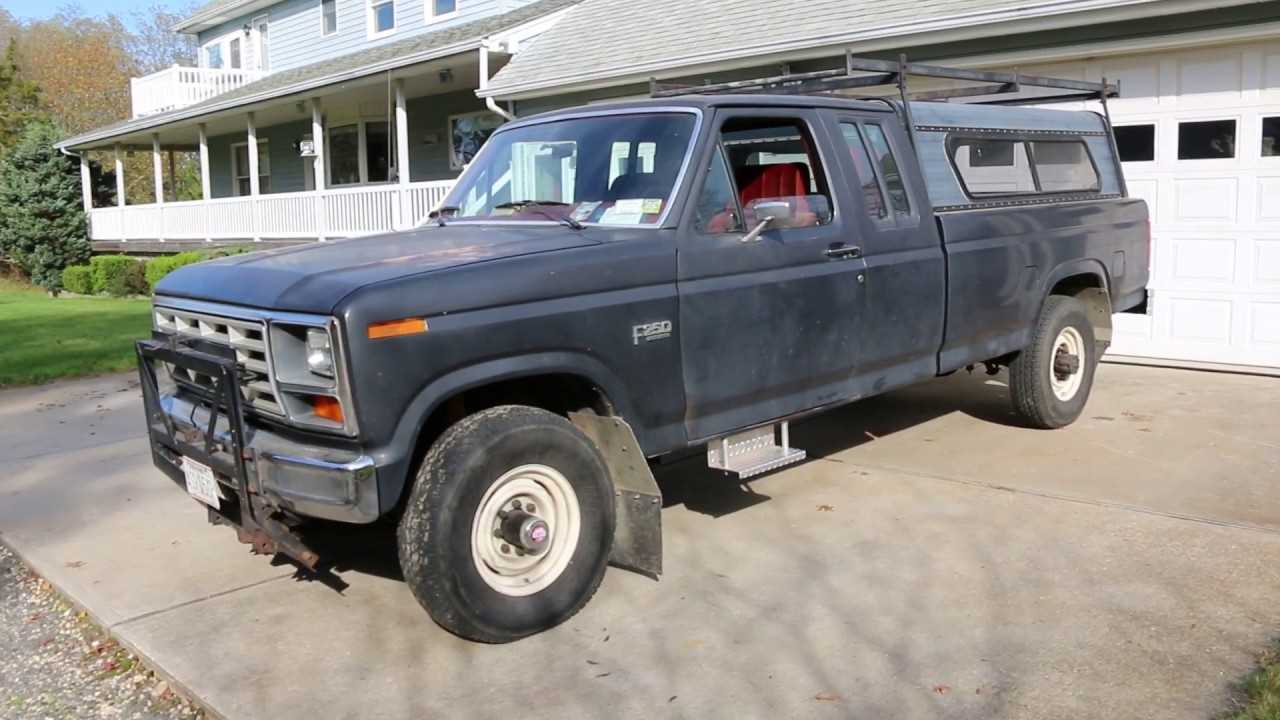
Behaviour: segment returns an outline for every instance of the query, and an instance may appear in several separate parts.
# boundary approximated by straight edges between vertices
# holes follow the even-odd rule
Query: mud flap
[[[611,564],[655,578],[662,573],[661,493],[631,427],[623,419],[586,413],[569,413],[570,421],[592,440],[606,461],[614,487],[616,515],[616,530],[610,558]]]

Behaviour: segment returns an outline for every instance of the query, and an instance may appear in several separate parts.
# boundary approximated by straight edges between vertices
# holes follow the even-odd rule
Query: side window
[[[768,214],[775,218],[775,227],[803,227],[825,224],[831,221],[833,207],[827,178],[815,150],[815,145],[804,122],[797,119],[771,118],[732,118],[722,126],[721,135],[731,175],[743,212],[745,225],[754,225],[757,221],[756,206],[767,203],[770,207]]]
[[[975,197],[1036,193],[1036,185],[1025,143],[1019,140],[959,138],[951,143],[952,160],[968,195]]]
[[[909,199],[899,167],[882,128],[876,124],[867,124],[863,126],[866,133],[869,145],[878,165],[888,192],[890,202],[895,213],[900,214],[911,214]]]
[[[743,230],[732,180],[729,175],[723,152],[718,145],[711,158],[706,177],[696,205],[695,227],[698,232],[705,234],[716,234],[732,232],[739,232]]]
[[[1047,193],[1099,191],[1100,187],[1099,179],[1085,144],[1078,141],[1032,141],[1031,146],[1041,191]]]
[[[884,218],[888,216],[888,211],[863,139],[856,125],[852,123],[841,123],[841,130],[855,167],[855,173],[860,185],[867,213],[874,218]]]

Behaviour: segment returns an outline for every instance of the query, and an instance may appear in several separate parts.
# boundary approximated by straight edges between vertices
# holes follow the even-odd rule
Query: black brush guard
[[[232,349],[194,338],[166,337],[136,342],[147,423],[156,464],[176,482],[186,486],[180,458],[186,457],[208,466],[219,476],[229,478],[236,491],[236,505],[209,509],[210,522],[235,527],[240,541],[252,546],[255,552],[271,555],[279,553],[289,556],[311,570],[315,570],[320,558],[280,519],[280,514],[269,506],[250,481],[249,466],[254,460],[253,452],[247,445],[241,393],[241,374]],[[162,407],[157,372],[165,363],[212,379],[210,386],[202,388],[183,387],[210,415],[205,427],[181,427]],[[218,435],[218,420],[225,417],[228,432]]]

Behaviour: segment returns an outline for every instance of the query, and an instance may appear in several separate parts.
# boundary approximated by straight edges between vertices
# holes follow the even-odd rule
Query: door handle
[[[854,259],[862,257],[862,252],[860,247],[841,244],[831,245],[825,252],[825,255],[832,259]]]

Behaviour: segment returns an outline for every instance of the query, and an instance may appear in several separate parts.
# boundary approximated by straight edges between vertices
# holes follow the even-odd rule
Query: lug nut
[[[512,509],[517,510],[521,510],[522,506],[521,502],[517,499],[512,501]]]
[[[510,546],[506,544],[502,544],[500,549],[503,554],[509,554],[511,550]]]
[[[536,509],[533,503],[529,502],[530,503],[526,503],[525,508],[526,511],[531,514],[536,513]]]

